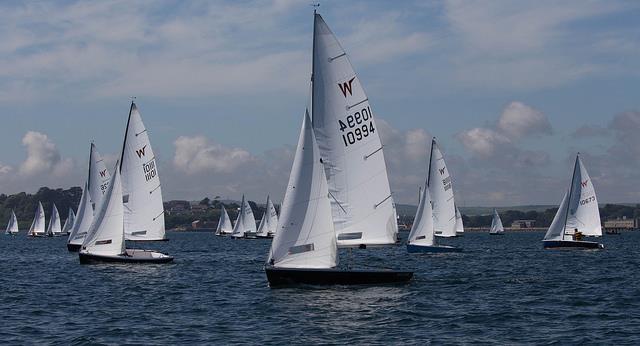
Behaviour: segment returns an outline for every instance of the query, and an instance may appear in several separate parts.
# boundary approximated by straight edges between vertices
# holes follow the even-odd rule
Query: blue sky
[[[181,198],[198,199],[206,195],[239,198],[243,192],[255,200],[282,198],[308,93],[311,49],[312,11],[308,1],[214,1],[1,2],[0,12],[0,192],[36,191],[40,186],[63,187],[82,185],[90,139],[112,164],[121,145],[131,95],[135,95],[159,161],[165,199]],[[414,203],[417,188],[424,180],[430,135],[438,137],[453,176],[457,199],[463,205],[557,204],[568,181],[575,151],[582,152],[601,202],[637,202],[639,194],[640,122],[640,4],[632,1],[433,1],[323,1],[319,10],[347,51],[369,97],[380,124],[392,188],[397,202]]]

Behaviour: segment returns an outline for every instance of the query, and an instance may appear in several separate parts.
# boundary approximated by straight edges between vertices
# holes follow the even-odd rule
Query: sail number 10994
[[[355,143],[367,137],[371,134],[375,133],[375,129],[372,121],[373,116],[368,105],[367,107],[360,110],[346,117],[346,123],[342,120],[338,120],[339,129],[343,132],[342,138],[345,146],[346,147]]]

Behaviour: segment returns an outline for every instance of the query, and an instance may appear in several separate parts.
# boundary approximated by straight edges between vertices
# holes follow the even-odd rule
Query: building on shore
[[[536,220],[514,220],[511,225],[511,229],[530,229],[535,227]]]
[[[603,227],[606,232],[614,232],[634,230],[639,228],[640,218],[627,218],[623,216],[622,218],[611,219],[604,221],[604,227]]]

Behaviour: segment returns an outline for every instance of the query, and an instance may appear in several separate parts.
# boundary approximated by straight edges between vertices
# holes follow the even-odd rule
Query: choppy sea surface
[[[604,237],[605,251],[564,251],[542,250],[542,232],[527,232],[493,236],[483,233],[469,233],[444,243],[465,247],[462,254],[408,255],[403,245],[384,249],[341,251],[341,265],[349,264],[354,268],[379,267],[416,270],[413,282],[403,286],[298,288],[269,289],[262,267],[270,244],[270,240],[235,240],[213,236],[209,233],[169,233],[170,242],[148,243],[142,247],[162,250],[176,256],[175,263],[166,265],[80,265],[77,254],[67,252],[64,238],[28,238],[22,233],[17,236],[0,235],[0,344],[172,344],[372,344],[640,344],[640,232]]]

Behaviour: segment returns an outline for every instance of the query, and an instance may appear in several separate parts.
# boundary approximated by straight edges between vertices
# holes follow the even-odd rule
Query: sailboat
[[[266,209],[258,228],[257,233],[257,237],[266,238],[272,238],[277,230],[278,218],[277,212],[269,196],[267,196]]]
[[[428,171],[427,184],[432,199],[433,215],[434,219],[435,235],[439,237],[454,237],[457,235],[456,230],[456,211],[451,177],[435,137],[432,140]]]
[[[324,165],[330,197],[334,225],[337,235],[337,243],[339,247],[355,247],[384,246],[398,243],[398,231],[396,209],[390,189],[383,149],[371,105],[360,81],[353,68],[345,51],[331,30],[320,15],[314,12],[313,56],[312,65],[311,91],[312,125]]]
[[[42,237],[46,236],[45,233],[45,216],[43,207],[41,203],[42,202],[38,202],[38,207],[36,208],[36,212],[34,218],[30,227],[27,233],[27,236],[36,237]]]
[[[464,228],[462,216],[459,209],[456,206],[456,221],[455,225],[456,233],[457,236],[463,236],[464,234]]]
[[[126,240],[135,241],[166,241],[164,211],[161,187],[156,160],[151,145],[147,130],[144,125],[136,104],[132,101],[122,148],[120,172],[122,179],[124,211],[125,233]]]
[[[125,249],[124,209],[120,171],[117,163],[104,197],[98,207],[86,237],[79,252],[80,263],[87,264],[106,262],[139,263],[165,263],[173,261],[173,257],[156,251],[136,249]]]
[[[12,209],[10,218],[7,226],[5,232],[5,234],[9,234],[13,235],[19,233],[19,228],[17,218],[13,209]]]
[[[75,219],[75,214],[72,208],[69,208],[68,215],[68,216],[62,228],[62,234],[65,235],[69,235],[74,223]]]
[[[436,245],[435,229],[431,198],[429,189],[425,188],[421,193],[421,196],[414,220],[407,242],[407,251],[410,253],[431,253],[454,252],[461,252],[463,249],[455,247],[440,245]]]
[[[496,209],[494,209],[491,227],[489,233],[491,235],[502,235],[505,233],[502,222],[498,213]]]
[[[51,214],[48,227],[46,233],[47,236],[52,237],[56,236],[61,236],[62,234],[62,230],[59,213],[55,203],[53,203],[52,213]]]
[[[220,216],[215,235],[222,236],[233,233],[233,227],[231,221],[227,212],[224,206],[225,205],[221,205],[221,209]]]
[[[583,236],[591,236],[598,237],[602,236],[600,217],[595,191],[592,182],[578,152],[575,161],[571,184],[568,190],[564,195],[557,212],[543,240],[543,247],[549,249],[558,248],[601,249],[605,246],[599,242],[581,240]]]
[[[238,213],[231,237],[234,238],[243,238],[252,239],[256,238],[256,224],[254,215],[252,209],[250,205],[243,194],[240,211]]]
[[[268,261],[264,268],[271,288],[300,284],[321,285],[330,285],[399,283],[408,281],[413,277],[413,272],[384,270],[344,270],[336,269],[338,262],[337,252],[338,248],[324,164],[315,137],[307,111],[304,118],[286,192],[281,208],[281,214],[277,231],[272,242]]]
[[[77,209],[78,211],[76,218],[68,238],[67,247],[68,251],[78,251],[82,244],[92,222],[95,210],[102,201],[108,187],[111,176],[93,141],[90,146],[90,150],[88,164],[88,172],[81,199]]]

